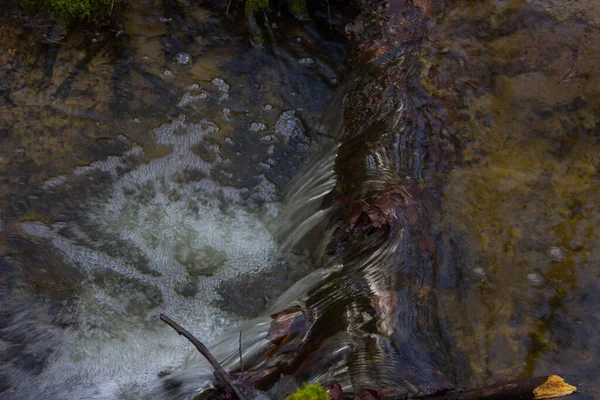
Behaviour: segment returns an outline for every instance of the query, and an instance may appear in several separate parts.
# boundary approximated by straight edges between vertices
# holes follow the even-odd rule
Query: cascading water
[[[283,185],[331,141],[309,132],[331,94],[345,50],[338,42],[320,37],[314,27],[291,19],[282,33],[278,55],[257,50],[226,26],[210,19],[210,14],[191,1],[184,10],[203,22],[179,32],[156,36],[170,20],[151,4],[133,4],[125,10],[128,38],[107,31],[93,36],[99,46],[127,40],[117,62],[103,60],[104,52],[90,53],[94,64],[116,69],[105,75],[90,67],[91,73],[65,73],[67,83],[56,84],[68,62],[56,64],[47,91],[36,94],[34,107],[46,101],[51,105],[43,110],[53,118],[83,122],[72,129],[94,132],[93,163],[72,163],[13,197],[0,222],[3,255],[0,264],[0,357],[0,399],[106,399],[169,398],[169,376],[195,357],[188,344],[157,319],[160,311],[169,315],[206,342],[264,310],[265,305],[309,271],[303,255],[282,254],[270,226],[280,207]],[[79,85],[108,90],[109,96],[91,107],[80,106],[68,88]],[[186,44],[186,58],[168,56],[166,64],[153,46],[163,46],[171,52],[173,43]],[[76,31],[57,52],[64,59],[79,57]],[[193,381],[194,393],[212,377],[211,368],[198,369],[201,378]],[[35,152],[25,145],[14,153],[25,158]],[[309,54],[319,65],[301,63]],[[202,35],[205,39],[186,43],[187,39]],[[73,149],[77,158],[88,149]]]
[[[44,184],[47,191],[60,191],[79,179],[96,179],[100,176],[108,177],[109,182],[102,195],[89,197],[76,221],[47,224],[40,222],[23,222],[14,227],[19,236],[43,246],[73,268],[83,283],[71,305],[73,311],[59,310],[70,329],[38,326],[42,321],[56,318],[46,304],[40,304],[12,295],[9,301],[25,309],[21,312],[8,307],[12,314],[10,326],[2,331],[4,338],[22,334],[28,336],[25,351],[35,356],[48,351],[47,365],[36,377],[11,381],[15,398],[60,398],[67,387],[83,398],[110,398],[116,395],[132,396],[167,367],[179,365],[188,347],[156,322],[157,311],[166,312],[194,329],[198,337],[211,338],[224,329],[239,323],[238,319],[224,313],[215,304],[219,284],[245,273],[258,273],[278,264],[275,242],[257,213],[240,206],[260,202],[276,207],[274,187],[262,178],[254,188],[234,188],[221,185],[208,177],[211,169],[224,162],[215,150],[215,162],[207,163],[191,152],[191,147],[219,129],[211,122],[188,123],[182,116],[154,131],[156,143],[173,145],[173,151],[164,157],[142,162],[143,150],[135,145],[121,157],[113,157]],[[19,366],[7,361],[2,367],[4,374],[17,370]]]
[[[66,44],[47,43],[39,48],[17,26],[7,53],[0,48],[0,60],[10,67],[0,71],[1,116],[12,124],[0,126],[0,162],[7,172],[0,182],[2,209],[0,224],[0,398],[192,399],[211,383],[212,370],[190,345],[156,318],[162,311],[196,334],[233,373],[261,374],[270,397],[279,399],[303,382],[340,383],[347,394],[371,387],[401,396],[430,393],[455,384],[470,389],[503,380],[562,372],[577,377],[594,392],[600,363],[591,349],[598,347],[598,204],[597,82],[598,24],[593,2],[390,2],[392,9],[376,9],[376,2],[360,1],[366,12],[344,29],[359,50],[351,57],[365,67],[347,78],[319,126],[322,112],[344,70],[345,46],[327,40],[311,22],[269,26],[273,48],[255,51],[194,1],[130,2],[123,31],[66,37]],[[340,15],[323,8],[314,13],[324,28],[342,30]],[[309,133],[311,128],[339,140],[339,145]],[[377,29],[389,27],[389,42],[377,40]],[[28,45],[42,61],[28,61]],[[290,187],[287,202],[280,203],[285,186]],[[288,182],[307,163],[306,172]],[[13,33],[4,28],[0,40]],[[310,273],[310,260],[319,268]]]

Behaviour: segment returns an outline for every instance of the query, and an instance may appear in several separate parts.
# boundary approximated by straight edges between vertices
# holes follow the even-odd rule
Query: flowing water
[[[160,377],[181,365],[190,346],[156,318],[163,311],[208,342],[221,332],[261,312],[271,300],[310,270],[301,255],[282,257],[268,225],[276,215],[286,183],[332,140],[314,133],[321,114],[344,72],[345,45],[317,27],[318,21],[304,22],[281,18],[282,28],[271,27],[278,47],[266,52],[249,44],[240,12],[225,18],[224,10],[211,11],[191,2],[132,2],[124,11],[121,26],[90,31],[75,26],[68,35],[44,39],[53,26],[22,15],[15,9],[2,16],[1,127],[2,194],[0,292],[2,307],[0,326],[0,396],[13,399],[136,398],[151,390]]]
[[[208,10],[192,2],[130,2],[119,28],[48,35],[54,27],[16,13],[3,15],[0,37],[0,162],[1,166],[0,265],[0,396],[8,398],[184,398],[196,396],[207,382],[211,371],[185,341],[156,319],[163,311],[205,341],[216,340],[211,347],[228,368],[239,368],[238,343],[240,330],[245,367],[262,368],[278,360],[264,359],[272,313],[307,304],[318,312],[342,301],[318,328],[326,338],[293,376],[281,380],[270,394],[277,399],[303,381],[341,384],[349,390],[356,381],[381,384],[402,378],[407,391],[421,390],[437,378],[437,370],[411,369],[449,359],[446,378],[454,385],[471,388],[503,380],[558,373],[584,391],[578,398],[600,398],[599,268],[600,122],[600,11],[594,1],[451,1],[434,15],[413,76],[441,106],[425,115],[430,129],[439,131],[454,152],[427,152],[428,136],[401,137],[416,150],[400,160],[386,157],[385,142],[367,149],[346,145],[343,156],[365,161],[356,171],[399,171],[404,163],[426,160],[416,167],[425,178],[429,167],[441,171],[433,182],[415,182],[434,193],[425,202],[434,225],[413,227],[391,239],[375,236],[344,258],[323,263],[329,238],[314,242],[312,233],[334,213],[326,198],[339,180],[340,147],[323,133],[333,134],[339,103],[334,99],[324,120],[323,112],[345,75],[346,46],[329,31],[327,12],[318,9],[312,22],[283,17],[271,26],[276,45],[260,51],[249,44],[240,17]],[[410,279],[397,281],[398,253],[409,242],[402,263]],[[371,328],[379,332],[363,349],[352,348],[357,337],[368,337]],[[368,184],[374,189],[389,176],[379,175]],[[330,22],[340,25],[340,16],[334,12]],[[407,367],[398,373],[398,359]],[[434,327],[424,333],[410,329]]]

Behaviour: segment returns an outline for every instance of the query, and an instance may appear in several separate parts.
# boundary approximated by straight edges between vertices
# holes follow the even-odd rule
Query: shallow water
[[[507,1],[503,2],[483,2],[476,6],[449,7],[437,21],[424,58],[423,79],[430,92],[443,98],[453,129],[447,133],[454,137],[464,159],[449,172],[443,191],[441,231],[447,232],[462,261],[451,285],[454,295],[445,297],[442,312],[461,322],[453,335],[472,370],[468,385],[472,387],[504,379],[559,373],[583,390],[587,398],[598,398],[600,369],[598,320],[600,307],[598,246],[600,221],[598,211],[599,183],[600,71],[599,6],[591,1],[566,2]]]
[[[311,270],[302,255],[281,255],[281,246],[288,249],[326,217],[328,209],[320,210],[321,199],[334,184],[335,149],[313,162],[316,155],[335,146],[315,133],[324,110],[344,73],[345,47],[310,24],[285,19],[276,31],[278,47],[265,52],[250,47],[240,22],[186,3],[130,4],[121,29],[70,34],[58,43],[41,43],[41,34],[51,28],[4,19],[0,49],[2,102],[0,129],[2,178],[0,293],[2,297],[0,390],[10,398],[62,398],[76,390],[82,398],[136,398],[161,389],[158,377],[187,364],[183,377],[197,391],[199,378],[208,376],[188,344],[155,320],[159,311],[165,312],[205,341],[265,310],[279,294]],[[471,388],[503,380],[558,373],[585,392],[578,398],[599,398],[599,229],[600,11],[593,0],[449,2],[434,15],[420,60],[420,82],[441,107],[428,111],[429,127],[446,142],[447,153],[429,151],[422,167],[440,170],[441,182],[421,182],[433,192],[430,235],[438,252],[427,281],[411,289],[435,308],[437,341],[422,352],[449,351],[459,369],[452,380],[460,387]],[[320,346],[329,357],[312,357],[297,374],[297,378],[348,385],[348,338],[342,332]],[[268,312],[283,309],[340,268],[332,265],[310,275],[272,305]],[[378,289],[390,329],[419,323],[409,308]],[[243,331],[245,360],[264,352],[266,317],[237,328]],[[237,362],[238,332],[234,330],[219,338],[214,350],[233,367]],[[348,317],[355,325],[367,324],[367,316],[357,313]],[[291,184],[291,200],[281,209],[283,189]],[[284,381],[273,392],[285,393],[297,383]],[[366,270],[386,279],[394,273],[375,268]],[[349,294],[355,282],[337,280]],[[314,168],[288,183],[306,164]],[[394,253],[380,248],[378,258]]]
[[[344,70],[345,45],[319,32],[314,23],[282,18],[282,28],[273,28],[278,51],[254,49],[247,39],[242,16],[213,12],[189,2],[157,2],[132,2],[124,11],[122,26],[90,31],[78,26],[67,35],[44,42],[44,35],[53,28],[15,11],[2,15],[0,86],[3,94],[0,115],[2,181],[0,296],[3,305],[0,326],[0,396],[14,399],[111,398],[138,398],[153,389],[160,376],[180,366],[191,347],[157,319],[159,312],[165,312],[207,342],[219,333],[264,310],[271,300],[310,270],[302,256],[282,255],[268,226],[278,210],[285,183],[331,140],[314,133],[318,120]]]

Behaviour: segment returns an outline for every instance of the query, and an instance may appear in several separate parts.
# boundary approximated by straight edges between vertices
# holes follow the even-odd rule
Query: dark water
[[[349,385],[349,358],[347,342],[353,327],[376,323],[380,331],[401,332],[401,326],[419,326],[418,318],[436,318],[436,330],[405,341],[423,346],[401,348],[409,363],[437,352],[453,360],[451,382],[467,389],[503,380],[558,373],[585,392],[580,398],[600,397],[599,286],[600,104],[600,9],[594,1],[513,1],[449,2],[433,15],[415,78],[442,106],[429,114],[432,126],[444,125],[444,137],[456,151],[430,155],[427,165],[445,165],[437,186],[436,226],[424,226],[440,249],[439,262],[429,259],[421,264],[436,271],[393,294],[384,287],[353,287],[357,280],[390,282],[395,273],[378,267],[394,257],[396,240],[351,261],[375,276],[336,277],[343,266],[334,264],[315,271],[271,305],[281,292],[312,270],[303,256],[280,252],[328,216],[319,203],[337,181],[333,169],[336,151],[309,162],[334,143],[315,132],[344,72],[345,45],[329,33],[324,15],[311,22],[297,22],[284,16],[273,29],[277,45],[260,51],[249,45],[242,21],[183,2],[129,4],[120,27],[44,38],[53,26],[3,14],[0,42],[1,235],[0,293],[2,297],[0,391],[9,398],[62,398],[76,390],[80,398],[136,398],[162,388],[156,375],[188,366],[178,377],[196,390],[209,373],[184,341],[156,322],[158,312],[165,312],[206,341],[253,316],[284,309],[322,282],[333,279],[343,295],[375,292],[377,307],[390,319],[374,320],[357,307],[343,316],[349,331],[330,337],[296,375],[296,379]],[[260,359],[270,318],[262,317],[239,327],[244,333],[245,360]],[[220,337],[214,346],[217,355],[235,367],[238,335],[236,329]],[[279,214],[283,194],[291,179],[307,164],[314,167],[292,183],[291,198]],[[375,345],[363,353],[381,361],[388,355]],[[414,372],[416,386],[433,377],[425,371]],[[297,383],[285,379],[275,393],[284,393]],[[371,377],[367,364],[358,378]],[[358,305],[374,300],[358,296]]]

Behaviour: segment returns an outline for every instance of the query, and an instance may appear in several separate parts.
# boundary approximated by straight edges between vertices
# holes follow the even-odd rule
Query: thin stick
[[[239,400],[248,400],[248,398],[236,387],[228,373],[225,371],[209,351],[207,347],[186,330],[174,321],[165,315],[161,313],[159,318],[174,329],[178,334],[183,336],[190,341],[207,360],[215,370],[215,373],[218,379],[227,386],[229,390],[237,396]]]
[[[242,331],[240,331],[239,336],[239,356],[241,367],[241,373],[243,374],[244,371],[244,367],[242,355]]]
[[[111,7],[109,13],[109,18],[112,14],[112,13],[114,5],[114,0],[112,0]]]
[[[226,12],[226,16],[229,12],[230,8],[232,1],[233,0],[229,0],[228,4],[227,5]]]

